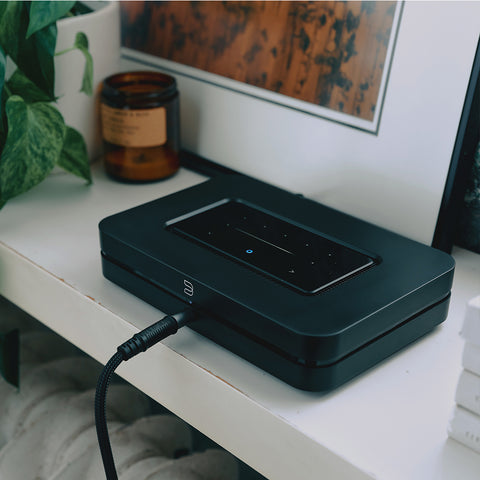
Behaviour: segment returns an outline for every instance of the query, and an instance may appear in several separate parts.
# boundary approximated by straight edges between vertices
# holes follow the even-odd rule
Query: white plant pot
[[[82,53],[77,50],[60,55],[55,58],[55,94],[58,98],[57,105],[65,120],[66,124],[78,130],[83,136],[86,143],[89,156],[92,161],[101,154],[101,140],[98,110],[99,87],[104,78],[118,71],[120,52],[120,10],[118,2],[83,2],[95,10],[91,13],[63,19],[57,22],[58,33],[56,51],[60,52],[73,46],[76,34],[81,31],[86,34],[89,44],[89,50],[93,58],[93,76],[94,96],[89,96],[80,91],[85,63],[85,59]]]

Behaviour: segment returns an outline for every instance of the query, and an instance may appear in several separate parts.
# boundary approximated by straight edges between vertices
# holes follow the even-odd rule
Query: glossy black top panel
[[[314,294],[372,266],[374,262],[372,258],[327,237],[307,230],[259,209],[241,202],[227,200],[209,208],[172,222],[168,222],[168,228],[179,235],[194,241],[227,257],[306,294]]]

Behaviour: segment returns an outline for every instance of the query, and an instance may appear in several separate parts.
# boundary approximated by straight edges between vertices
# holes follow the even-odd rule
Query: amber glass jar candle
[[[179,169],[179,101],[175,78],[158,72],[139,71],[113,75],[104,80],[102,88],[100,109],[103,141],[104,145],[104,162],[107,173],[112,177],[126,181],[141,182],[155,181],[173,175]]]

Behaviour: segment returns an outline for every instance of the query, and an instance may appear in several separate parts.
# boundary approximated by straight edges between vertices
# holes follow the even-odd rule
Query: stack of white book
[[[448,432],[449,436],[480,453],[480,295],[468,303],[461,334],[465,342],[462,359],[462,370],[458,383],[455,396],[456,405],[449,423]]]

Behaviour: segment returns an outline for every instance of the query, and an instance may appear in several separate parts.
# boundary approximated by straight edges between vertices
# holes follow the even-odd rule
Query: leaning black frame
[[[480,38],[479,38],[474,59],[455,141],[451,160],[438,215],[432,243],[433,247],[450,253],[452,249],[455,238],[458,216],[466,190],[468,179],[471,174],[475,154],[480,138]]]

